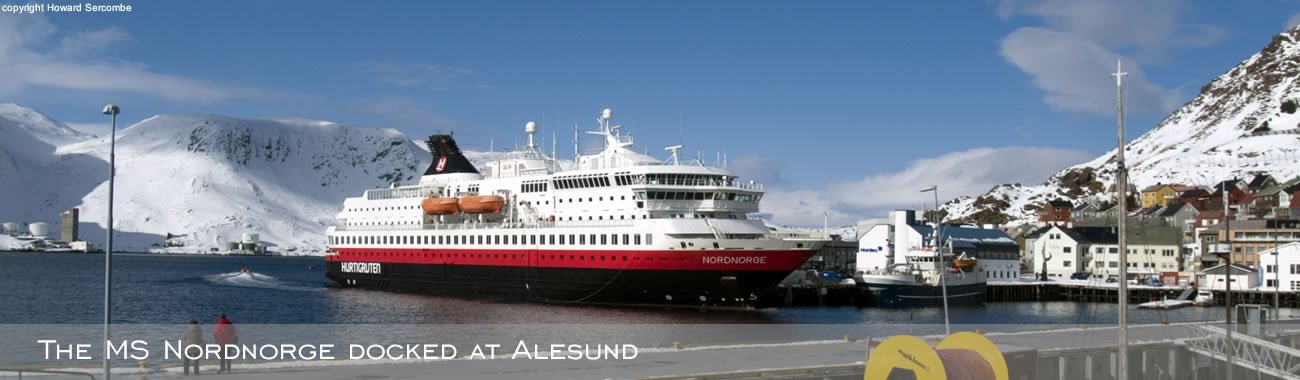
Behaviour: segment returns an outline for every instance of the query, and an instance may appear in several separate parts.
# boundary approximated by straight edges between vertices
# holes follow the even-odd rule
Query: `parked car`
[[[1070,279],[1075,280],[1086,280],[1090,278],[1092,274],[1085,272],[1078,272],[1071,275]]]

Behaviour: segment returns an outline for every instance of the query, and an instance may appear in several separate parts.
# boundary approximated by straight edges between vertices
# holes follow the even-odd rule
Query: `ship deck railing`
[[[335,231],[412,231],[435,230],[469,230],[492,229],[523,229],[569,227],[629,227],[634,225],[634,220],[607,220],[605,221],[553,221],[494,223],[432,223],[420,225],[358,226],[336,226]]]

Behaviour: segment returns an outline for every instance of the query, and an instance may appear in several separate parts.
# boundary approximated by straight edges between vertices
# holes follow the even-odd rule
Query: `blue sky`
[[[99,108],[110,101],[121,105],[128,123],[162,113],[210,113],[247,117],[308,117],[361,126],[394,127],[415,138],[440,130],[454,130],[463,146],[485,150],[493,139],[499,148],[523,141],[522,124],[536,119],[546,136],[558,131],[562,155],[569,156],[572,125],[590,129],[600,108],[609,107],[644,148],[659,156],[664,146],[682,143],[711,161],[717,151],[725,151],[734,170],[770,185],[766,209],[790,224],[820,224],[822,210],[834,209],[836,222],[846,223],[897,207],[918,207],[928,196],[914,190],[938,182],[945,197],[977,194],[1000,182],[1040,183],[1048,174],[1102,153],[1114,145],[1113,82],[1107,75],[1119,58],[1133,74],[1128,95],[1130,139],[1149,129],[1213,78],[1265,46],[1273,35],[1300,21],[1300,0],[1230,1],[1226,2],[1007,0],[935,2],[721,2],[417,2],[256,1],[131,2],[132,13],[0,15],[0,100],[28,105],[66,123],[103,123]],[[952,183],[953,173],[973,171],[984,174]]]

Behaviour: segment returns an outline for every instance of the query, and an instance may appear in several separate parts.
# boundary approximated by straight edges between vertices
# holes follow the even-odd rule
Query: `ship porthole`
[[[672,301],[673,297],[670,295],[665,295],[666,300],[668,301]]]
[[[706,297],[702,295],[698,297],[701,302],[705,302],[706,301]]]

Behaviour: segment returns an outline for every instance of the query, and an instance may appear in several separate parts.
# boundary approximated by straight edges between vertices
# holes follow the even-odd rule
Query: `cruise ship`
[[[633,137],[611,123],[612,112],[605,108],[597,118],[598,129],[587,133],[601,136],[605,146],[597,154],[577,156],[572,165],[563,165],[552,155],[548,156],[535,145],[536,123],[527,122],[528,146],[476,168],[463,154],[451,135],[435,134],[426,141],[434,159],[418,183],[365,190],[361,196],[346,198],[335,226],[328,228],[327,276],[339,286],[480,298],[561,303],[596,303],[646,305],[747,306],[786,277],[827,241],[823,236],[778,233],[750,215],[757,212],[764,193],[761,185],[743,181],[724,168],[679,160],[677,146],[666,148],[672,156],[664,161],[633,151]]]

